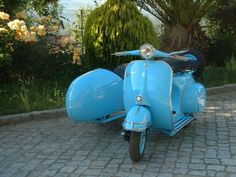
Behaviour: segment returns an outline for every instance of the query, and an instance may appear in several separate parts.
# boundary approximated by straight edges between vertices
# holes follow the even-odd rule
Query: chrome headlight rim
[[[150,44],[146,43],[148,44],[143,44],[140,48],[139,50],[140,52],[141,57],[145,59],[150,60],[154,55],[154,47]]]

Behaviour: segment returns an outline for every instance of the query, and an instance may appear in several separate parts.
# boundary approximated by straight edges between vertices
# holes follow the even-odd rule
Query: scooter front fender
[[[129,111],[123,123],[123,129],[127,130],[128,131],[142,132],[143,131],[146,129],[151,126],[151,116],[150,112],[146,107],[142,106],[133,106]]]

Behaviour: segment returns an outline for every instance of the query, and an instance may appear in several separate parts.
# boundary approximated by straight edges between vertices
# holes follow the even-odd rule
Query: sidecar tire
[[[134,132],[132,131],[130,136],[129,143],[130,157],[133,162],[137,162],[141,161],[142,158],[145,150],[147,137],[147,130],[143,131],[145,132]],[[145,136],[143,141],[144,144],[140,145],[142,136]]]

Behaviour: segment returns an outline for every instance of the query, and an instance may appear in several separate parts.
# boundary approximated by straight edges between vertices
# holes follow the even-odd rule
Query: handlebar
[[[180,54],[184,52],[185,52],[187,51],[183,51],[168,53],[156,50],[155,48],[153,54],[152,58],[168,58],[177,60],[181,61],[185,61],[185,62],[189,61],[188,58],[183,56],[177,54]],[[119,56],[139,56],[143,57],[142,56],[140,52],[140,50],[130,50],[132,51],[128,51],[116,52],[110,55]]]
[[[110,55],[121,56],[140,56],[140,51],[138,50],[130,50],[132,51],[128,51],[116,52]]]

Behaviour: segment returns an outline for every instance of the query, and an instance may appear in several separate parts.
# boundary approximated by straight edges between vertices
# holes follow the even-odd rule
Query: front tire
[[[129,143],[130,157],[133,162],[139,162],[142,158],[145,150],[147,137],[147,130],[146,130],[142,132],[134,132],[132,131],[130,135]]]

